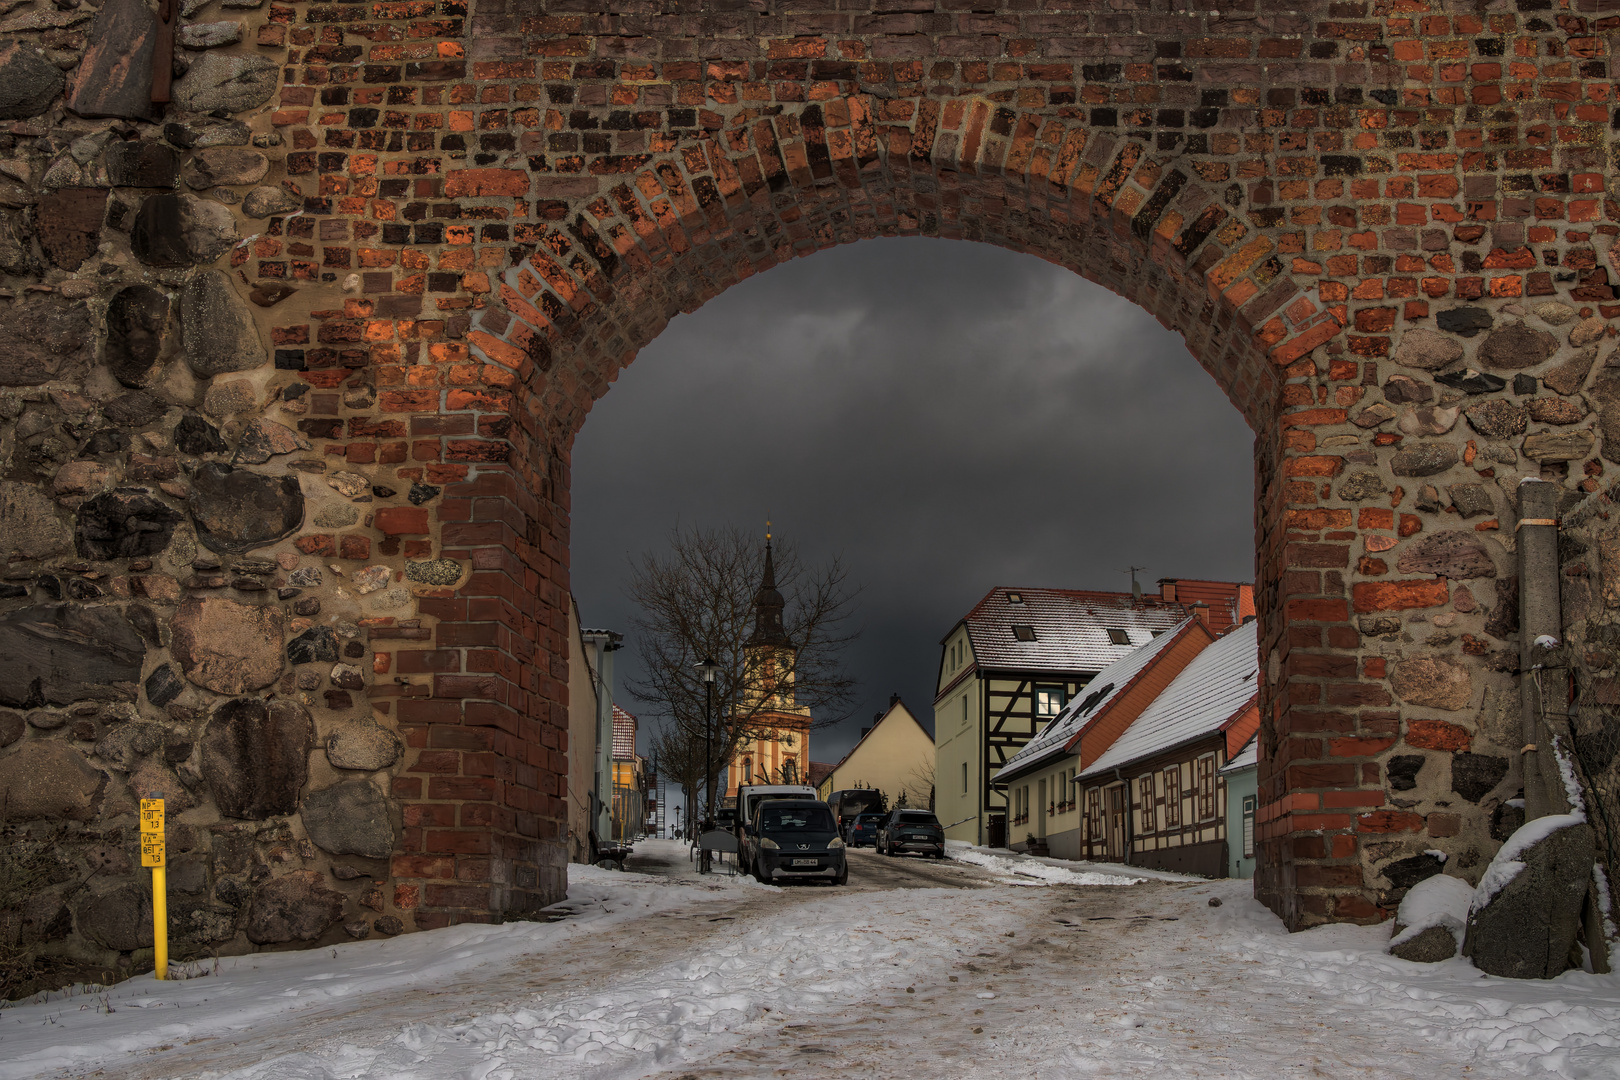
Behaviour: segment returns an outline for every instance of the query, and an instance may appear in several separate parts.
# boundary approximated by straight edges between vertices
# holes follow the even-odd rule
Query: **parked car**
[[[878,829],[887,818],[887,814],[877,813],[859,814],[850,822],[845,837],[846,844],[851,847],[875,846]]]
[[[935,814],[926,810],[895,808],[877,828],[876,849],[886,855],[913,853],[943,858],[945,848],[943,830]]]
[[[869,788],[855,788],[831,792],[826,801],[833,811],[841,835],[848,841],[848,829],[855,818],[864,813],[886,814],[888,810],[886,797],[882,791]]]
[[[815,788],[805,785],[743,784],[739,787],[734,809],[736,815],[734,829],[740,844],[747,829],[752,823],[761,801],[772,799],[801,799],[816,800]]]
[[[837,886],[847,883],[848,871],[844,841],[838,837],[832,812],[825,802],[812,799],[769,799],[760,803],[743,837],[742,858],[744,864],[760,882],[795,879],[829,880]]]

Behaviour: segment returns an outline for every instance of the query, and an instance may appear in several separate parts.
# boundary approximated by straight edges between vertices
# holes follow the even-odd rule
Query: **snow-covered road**
[[[458,928],[320,951],[234,958],[205,978],[166,984],[137,978],[95,998],[62,998],[0,1010],[0,1080],[37,1076],[259,1080],[544,1080],[555,1077],[740,1077],[815,1072],[872,1078],[1141,1077],[1620,1077],[1620,978],[1574,974],[1543,984],[1486,978],[1462,961],[1417,966],[1382,954],[1387,928],[1334,927],[1291,936],[1248,896],[1248,883],[1153,879],[1132,884],[1024,860],[985,858],[939,865],[902,864],[856,853],[850,889],[761,887],[744,878],[683,880],[580,868],[571,878],[569,917],[557,923]],[[958,888],[894,888],[909,882]]]

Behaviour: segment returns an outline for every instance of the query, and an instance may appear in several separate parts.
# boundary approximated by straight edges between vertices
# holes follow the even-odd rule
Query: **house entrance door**
[[[1106,789],[1106,837],[1108,858],[1113,861],[1125,861],[1125,837],[1124,820],[1125,794],[1123,786],[1115,785]]]

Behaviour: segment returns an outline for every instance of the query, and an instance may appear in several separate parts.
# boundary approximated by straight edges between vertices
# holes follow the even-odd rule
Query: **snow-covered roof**
[[[1127,690],[1136,676],[1178,638],[1178,632],[1193,620],[1185,618],[1157,637],[1153,637],[1098,673],[1076,698],[1069,702],[1046,727],[1007,761],[994,777],[995,781],[1024,771],[1039,761],[1064,754],[1066,746],[1075,735]]]
[[[1220,730],[1230,720],[1244,711],[1257,695],[1258,667],[1257,622],[1251,621],[1236,628],[1201,651],[1149,705],[1114,743],[1078,776],[1087,777],[1105,773]]]
[[[613,731],[612,736],[612,760],[630,761],[636,758],[637,718],[616,704],[612,708]]]
[[[1252,736],[1242,749],[1224,766],[1219,771],[1224,775],[1228,775],[1257,767],[1258,759],[1258,734]]]
[[[1187,614],[1180,603],[1164,601],[1150,594],[1139,600],[1126,593],[1037,588],[997,587],[984,597],[965,618],[975,661],[979,668],[1080,673],[1099,672],[1153,638],[1155,632],[1167,631],[1177,625]],[[1126,640],[1118,643],[1110,638],[1109,630],[1121,631]]]

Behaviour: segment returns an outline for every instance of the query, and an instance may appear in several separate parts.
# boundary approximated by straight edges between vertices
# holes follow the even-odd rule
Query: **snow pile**
[[[1513,881],[1527,866],[1520,858],[1527,850],[1562,829],[1584,824],[1584,815],[1569,814],[1565,815],[1550,815],[1529,821],[1515,831],[1499,849],[1486,869],[1474,894],[1470,912],[1476,912],[1484,908],[1494,896]]]
[[[1147,879],[1086,871],[1077,871],[1033,860],[1018,860],[1000,857],[967,848],[950,850],[949,854],[952,859],[977,865],[1012,879],[1009,883],[1027,884],[1016,879],[1020,877],[1034,880],[1050,885],[1123,886],[1139,884]]]
[[[1395,922],[1405,928],[1388,943],[1390,949],[1406,943],[1432,927],[1442,927],[1451,932],[1460,953],[1475,890],[1465,881],[1438,873],[1412,886],[1398,908]]]

